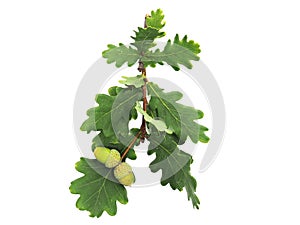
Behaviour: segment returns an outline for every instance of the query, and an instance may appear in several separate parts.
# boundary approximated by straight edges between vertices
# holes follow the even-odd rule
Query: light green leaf
[[[119,46],[112,45],[108,45],[108,49],[102,52],[102,56],[107,59],[107,63],[113,63],[115,62],[116,67],[120,67],[125,63],[127,62],[127,64],[129,67],[135,64],[136,62],[140,57],[138,51],[130,47],[126,47],[124,44],[120,43]]]
[[[159,30],[163,28],[165,25],[165,21],[163,21],[164,17],[163,11],[160,9],[155,10],[157,11],[151,11],[151,16],[146,18],[146,23],[148,27],[150,27],[155,28]]]
[[[142,75],[137,75],[139,76],[131,77],[122,76],[123,79],[124,77],[124,80],[120,80],[119,83],[129,86],[133,86],[137,88],[142,87],[145,83],[144,79],[146,78]]]
[[[126,204],[128,201],[126,188],[116,180],[113,175],[113,170],[107,168],[102,164],[96,160],[91,159],[81,158],[79,162],[76,163],[76,170],[84,174],[84,176],[71,182],[70,192],[74,194],[79,194],[80,196],[76,203],[77,208],[81,210],[85,210],[90,212],[90,217],[100,217],[105,210],[111,217],[117,213],[117,209],[116,202],[118,201],[123,204]]]
[[[148,139],[150,143],[148,149],[148,154],[150,155],[155,153],[156,157],[149,166],[152,172],[156,172],[160,170],[162,171],[161,184],[164,186],[169,184],[173,190],[177,189],[181,191],[185,188],[189,200],[191,200],[194,207],[198,209],[200,202],[196,194],[195,195],[197,183],[195,179],[190,172],[190,166],[193,161],[190,155],[182,151],[177,147],[178,143],[177,136],[163,133],[155,134],[157,133],[152,133]]]
[[[151,116],[147,114],[148,113],[144,111],[139,103],[140,102],[137,102],[135,108],[137,111],[143,115],[145,120],[155,126],[158,131],[163,131],[169,134],[172,134],[172,130],[168,129],[164,121],[157,119],[152,118]]]

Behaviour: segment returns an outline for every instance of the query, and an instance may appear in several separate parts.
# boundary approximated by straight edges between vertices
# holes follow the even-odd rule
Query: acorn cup
[[[125,162],[123,162],[114,168],[114,175],[117,180],[122,184],[126,186],[131,186],[135,181],[135,177],[132,171],[132,170],[131,166],[127,163]]]

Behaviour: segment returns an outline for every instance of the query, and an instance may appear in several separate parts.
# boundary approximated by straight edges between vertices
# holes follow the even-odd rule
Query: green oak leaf
[[[164,17],[163,11],[160,9],[155,10],[157,11],[151,11],[151,16],[146,18],[146,23],[148,27],[150,27],[155,28],[159,30],[163,28],[165,25],[165,21],[163,21]]]
[[[151,97],[150,101],[148,106],[151,111],[155,111],[157,113],[156,117],[163,118],[169,130],[170,129],[180,138],[180,142],[185,142],[188,136],[195,144],[199,141],[206,143],[210,140],[205,134],[205,132],[209,129],[201,125],[194,121],[202,118],[204,115],[202,111],[194,109],[193,107],[183,105],[176,102],[182,98],[182,93],[174,91],[172,92],[165,92],[156,84],[149,82],[147,84],[148,92]]]
[[[169,39],[163,50],[157,49],[153,52],[148,50],[141,59],[145,63],[148,65],[155,66],[156,63],[162,64],[164,62],[173,67],[176,71],[180,69],[179,65],[182,65],[190,69],[192,68],[192,63],[189,61],[197,61],[200,59],[198,55],[201,52],[199,44],[191,40],[189,42],[186,35],[181,41],[178,34],[174,38],[173,44]]]
[[[108,91],[109,95],[112,96],[117,96],[124,88],[116,86],[113,86],[109,88]],[[129,120],[133,119],[137,119],[138,116],[137,113],[136,109],[133,107],[130,113],[130,117]]]
[[[199,209],[200,202],[196,194],[195,195],[197,183],[195,179],[190,172],[190,166],[193,161],[190,155],[180,150],[177,145],[178,141],[176,136],[161,132],[159,133],[152,133],[148,140],[150,143],[148,149],[148,154],[150,155],[155,153],[156,157],[150,164],[150,168],[152,172],[162,171],[161,184],[164,186],[169,184],[173,190],[177,189],[180,191],[182,191],[184,187],[187,193],[188,199],[192,201],[193,207]]]
[[[126,62],[129,67],[135,64],[136,62],[140,57],[140,56],[137,50],[130,47],[125,46],[124,44],[120,43],[119,46],[111,45],[113,44],[108,45],[108,49],[102,52],[102,56],[107,59],[107,63],[113,63],[115,62],[116,67],[121,67]]]
[[[136,116],[133,110],[137,100],[138,102],[142,97],[142,90],[139,88],[125,88],[119,91],[116,96],[101,94],[96,95],[96,99],[95,99],[98,104],[98,106],[92,108],[87,111],[88,119],[84,121],[80,129],[88,133],[92,131],[102,131],[104,135],[108,137],[113,135],[120,136],[124,136],[128,135],[129,131],[128,124],[130,119]],[[118,129],[114,129],[113,127],[112,118],[115,125]],[[110,91],[113,94],[115,94],[112,88]]]
[[[145,83],[144,78],[145,80],[145,76],[141,75],[140,75],[133,77],[129,77],[123,76],[121,77],[125,80],[120,80],[119,83],[129,86],[133,86],[137,88],[142,87]]]
[[[165,32],[161,32],[155,28],[150,27],[144,28],[139,27],[138,30],[139,31],[133,31],[135,32],[135,36],[131,38],[136,42],[130,44],[136,47],[141,57],[142,56],[143,56],[145,52],[156,45],[154,42],[155,39],[158,38],[165,36]]]
[[[100,217],[105,210],[109,215],[113,216],[117,213],[117,209],[116,202],[118,201],[123,204],[127,204],[128,200],[127,196],[127,192],[124,186],[119,183],[113,176],[113,170],[107,168],[102,164],[96,160],[92,159],[81,158],[79,162],[76,163],[76,170],[84,174],[84,176],[71,182],[70,192],[74,194],[80,194],[80,196],[76,203],[77,208],[81,210],[85,210],[89,211],[91,217]]]
[[[152,118],[147,112],[145,112],[139,103],[140,102],[137,102],[135,108],[137,111],[143,115],[145,120],[155,126],[155,128],[159,131],[163,131],[169,134],[172,134],[172,130],[168,129],[164,121],[157,119]]]

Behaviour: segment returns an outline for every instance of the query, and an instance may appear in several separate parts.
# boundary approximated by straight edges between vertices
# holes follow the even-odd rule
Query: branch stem
[[[121,157],[121,161],[124,159],[128,152],[132,147],[141,134],[141,131],[139,131],[135,136],[128,146],[124,152]]]
[[[128,146],[124,152],[121,157],[121,160],[123,160],[138,138],[140,137],[140,141],[143,143],[147,134],[146,127],[146,122],[144,116],[142,118],[142,123],[140,129],[140,130],[135,136]],[[145,69],[144,64],[140,59],[139,62],[138,71],[141,72],[144,78],[144,84],[142,88],[143,94],[143,110],[146,111],[147,109],[148,102],[147,99],[147,84],[148,80],[146,77],[146,67]],[[145,15],[144,28],[147,28],[146,18],[150,16],[147,14]]]
[[[148,103],[147,98],[147,85],[148,79],[146,78],[147,74],[146,73],[146,69],[143,62],[140,59],[139,62],[138,71],[141,72],[144,78],[144,84],[142,88],[143,94],[143,109],[146,113]],[[143,143],[147,134],[146,127],[146,122],[144,116],[142,118],[142,124],[140,129],[141,131],[141,137],[140,139],[142,143]],[[149,15],[147,14],[145,15],[144,28],[147,28],[147,22],[146,24],[147,18]]]
[[[142,88],[143,92],[143,109],[146,113],[148,103],[147,98],[147,85],[146,87],[147,82],[145,79],[145,83]],[[145,139],[147,133],[146,128],[146,122],[144,116],[142,117],[141,134],[141,142],[143,143]]]

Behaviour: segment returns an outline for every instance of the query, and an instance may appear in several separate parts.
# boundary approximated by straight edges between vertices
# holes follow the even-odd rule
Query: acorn
[[[121,161],[121,157],[120,153],[116,150],[115,149],[111,149],[110,153],[105,163],[105,166],[108,168],[112,168],[117,166]]]
[[[94,151],[94,154],[97,160],[102,163],[108,168],[112,168],[116,166],[121,162],[121,158],[120,154],[117,150],[113,149],[111,150],[107,148],[103,147],[96,147]]]
[[[103,163],[104,165],[107,160],[110,154],[111,150],[107,148],[103,147],[96,147],[94,151],[94,154],[97,160],[102,163]]]
[[[135,177],[132,171],[132,169],[130,165],[124,162],[123,162],[116,166],[114,170],[114,175],[117,180],[122,184],[126,186],[128,186],[132,185],[135,181]]]

